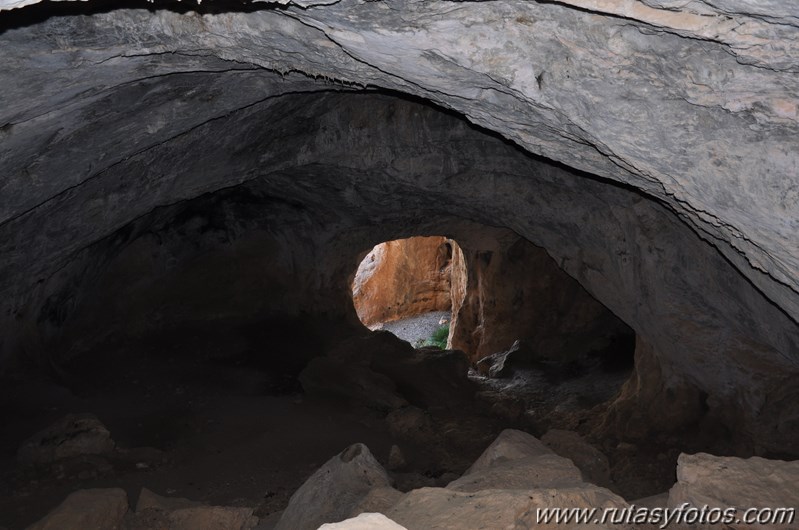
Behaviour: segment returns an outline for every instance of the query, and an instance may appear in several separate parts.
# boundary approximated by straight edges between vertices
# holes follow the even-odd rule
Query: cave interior
[[[402,491],[444,485],[462,475],[503,429],[518,429],[540,438],[553,429],[573,431],[608,457],[610,475],[600,484],[630,502],[670,490],[680,453],[799,460],[799,328],[796,317],[798,292],[750,254],[742,258],[681,201],[644,183],[617,176],[631,170],[611,152],[545,147],[579,141],[576,122],[556,129],[532,119],[542,140],[525,144],[521,121],[503,128],[492,108],[511,104],[439,65],[457,100],[485,99],[485,105],[467,111],[404,80],[380,81],[379,70],[327,56],[329,45],[310,42],[310,32],[325,31],[346,40],[344,19],[369,25],[368,15],[347,19],[337,15],[390,8],[394,1],[296,7],[212,2],[208,8],[167,2],[148,6],[92,2],[45,2],[0,13],[0,45],[9,52],[0,79],[0,166],[4,169],[0,187],[0,395],[4,426],[0,435],[0,527],[26,529],[77,489],[121,487],[133,499],[142,488],[216,505],[249,506],[262,521],[276,520],[297,488],[329,458],[354,443],[365,443]],[[115,451],[25,466],[20,446],[66,414],[94,414],[112,435]],[[409,346],[378,327],[433,311],[448,311],[446,349]],[[547,13],[565,9],[568,20],[590,14],[561,5],[532,3]],[[245,20],[228,45],[215,31]],[[498,10],[529,9],[514,2],[496,2]],[[359,265],[365,258],[374,265],[363,280]],[[554,69],[537,83],[558,83]],[[638,39],[686,39],[641,33]],[[702,114],[699,126],[718,126]]]

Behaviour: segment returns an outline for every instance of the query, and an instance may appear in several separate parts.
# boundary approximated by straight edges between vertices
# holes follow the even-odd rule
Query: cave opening
[[[371,330],[384,329],[417,347],[436,346],[444,350],[449,343],[453,306],[460,303],[465,291],[466,270],[461,251],[456,241],[444,236],[417,236],[380,243],[372,248],[361,261],[352,280],[352,296],[356,312],[360,321]]]

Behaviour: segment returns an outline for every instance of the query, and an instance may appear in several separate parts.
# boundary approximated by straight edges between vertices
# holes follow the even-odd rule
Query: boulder
[[[27,530],[118,530],[128,509],[128,501],[126,492],[118,487],[110,489],[94,489],[80,490],[71,494],[57,507],[45,517],[33,525],[29,526]]]
[[[47,465],[59,460],[88,455],[99,455],[110,454],[115,446],[109,431],[97,417],[91,414],[68,414],[48,427],[38,432],[24,442],[19,448],[17,454],[18,461],[23,465]]]
[[[407,405],[406,401],[395,392],[396,385],[386,376],[376,373],[369,368],[358,364],[347,364],[338,360],[325,357],[318,357],[313,359],[299,375],[299,380],[306,394],[337,395],[353,399],[377,410],[388,411]]]
[[[384,512],[397,504],[404,494],[396,489],[391,487],[377,487],[369,491],[350,512],[350,516],[355,516],[362,513],[369,512]]]
[[[363,513],[355,517],[336,523],[327,523],[320,526],[318,530],[407,530],[406,528],[396,523],[381,513]]]
[[[532,367],[541,357],[525,341],[515,340],[510,348],[506,351],[498,352],[482,358],[476,363],[479,372],[483,375],[493,378],[507,378],[512,376],[515,368],[524,367]]]
[[[387,331],[378,330],[361,336],[352,337],[342,341],[326,353],[326,357],[348,364],[358,364],[369,367],[376,355],[404,357],[412,354],[414,348],[408,343],[400,339],[393,334]]]
[[[580,528],[627,528],[623,526],[594,526],[562,524],[545,524],[536,522],[536,509],[545,507],[584,508],[622,508],[627,506],[624,500],[605,489],[588,484],[557,489],[505,490],[494,489],[468,493],[439,488],[423,488],[410,492],[394,507],[386,513],[389,518],[410,530],[425,530],[433,528],[440,530],[515,529],[541,529],[564,530]]]
[[[396,445],[391,445],[388,461],[388,468],[393,471],[398,470],[404,468],[407,464],[405,457],[401,449]]]
[[[403,355],[389,355],[384,352],[377,352],[370,367],[375,371],[385,375],[394,381],[401,395],[411,403],[422,408],[456,408],[469,402],[474,395],[475,387],[468,377],[469,363],[467,355],[460,350],[439,350],[435,348],[424,348],[416,350],[412,348]]]
[[[253,530],[258,523],[258,518],[253,516],[253,509],[244,507],[206,506],[193,507],[177,509],[168,514],[169,530]]]
[[[365,336],[346,340],[327,353],[326,357],[342,363],[347,369],[354,364],[368,367],[372,371],[387,377],[393,382],[399,394],[412,404],[425,408],[438,407],[452,407],[462,405],[472,397],[475,389],[468,377],[469,363],[466,354],[457,350],[440,350],[433,348],[414,349],[410,344],[385,331],[375,331]]]
[[[509,429],[504,431],[500,435],[463,476],[447,485],[447,489],[466,492],[474,492],[491,489],[502,489],[525,490],[540,488],[571,486],[582,484],[582,477],[579,469],[568,459],[557,455],[547,448],[536,438],[526,433]]]
[[[778,508],[799,510],[799,461],[770,460],[758,457],[745,459],[734,457],[724,457],[700,453],[694,455],[682,454],[678,457],[677,474],[677,483],[669,490],[668,507],[677,508],[686,503],[700,509],[705,506],[724,509],[731,507],[739,508],[738,516],[742,515],[739,509],[758,508]],[[796,529],[798,524],[795,518],[788,524],[754,525],[750,524],[730,525],[731,528]],[[697,528],[711,528],[711,526],[696,525]]]
[[[436,439],[436,436],[430,416],[423,410],[413,406],[409,406],[393,411],[387,415],[386,420],[391,436],[396,439],[405,440],[417,444],[425,444]]]
[[[538,488],[570,486],[582,484],[582,479],[579,469],[569,460],[556,455],[552,454],[533,458],[526,458],[498,463],[493,467],[476,472],[466,474],[447,485],[447,489],[465,492],[474,492],[491,489],[505,489],[524,490]]]
[[[137,513],[152,509],[159,510],[166,512],[171,512],[180,509],[190,508],[202,506],[202,503],[183,498],[175,497],[165,497],[157,494],[146,488],[142,488],[136,506]]]
[[[373,489],[391,487],[391,479],[364,444],[356,443],[329,460],[306,481],[292,496],[275,530],[316,530],[321,524],[341,521],[351,516],[353,510],[362,503]]]
[[[527,458],[533,458],[545,455],[550,455],[554,453],[535,437],[525,432],[513,429],[505,429],[499,435],[474,463],[466,473],[472,473],[491,467],[497,462]]]
[[[126,530],[160,530],[164,528],[171,530],[250,530],[255,528],[258,523],[258,518],[253,515],[253,508],[241,507],[209,506],[199,502],[183,498],[159,496],[146,488],[142,488],[136,507],[136,512],[128,515],[126,522]]]
[[[113,474],[114,470],[114,466],[107,456],[94,454],[81,455],[60,459],[53,462],[46,467],[47,475],[59,479],[63,479],[68,478],[82,480],[88,480]]]
[[[594,484],[604,487],[612,486],[609,461],[607,456],[586,441],[577,432],[555,429],[551,429],[540,439],[544,444],[558,455],[570,459],[582,473],[585,480]]]

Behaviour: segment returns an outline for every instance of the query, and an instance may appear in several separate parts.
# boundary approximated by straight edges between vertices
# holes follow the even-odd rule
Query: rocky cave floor
[[[473,372],[469,376],[479,387],[472,405],[456,409],[426,409],[422,427],[413,415],[387,414],[345,399],[306,396],[299,385],[270,377],[267,371],[254,369],[208,345],[237,340],[221,331],[213,338],[207,330],[167,337],[156,337],[134,344],[110,346],[59,368],[51,376],[25,377],[1,382],[0,395],[3,428],[0,432],[0,528],[22,529],[45,515],[75,489],[123,487],[134,505],[142,486],[165,496],[183,497],[214,505],[251,507],[264,529],[287,504],[292,493],[329,458],[355,442],[363,442],[389,471],[401,492],[424,486],[443,486],[461,475],[504,428],[516,428],[540,437],[550,428],[571,429],[585,434],[628,375],[629,370],[611,371],[587,358],[583,364],[518,370],[510,379],[492,380]],[[112,456],[89,455],[43,468],[25,468],[17,464],[17,449],[24,440],[68,413],[93,413],[106,425],[117,445]],[[606,485],[629,501],[664,492],[673,484],[678,448],[652,442],[645,447],[587,438],[609,457],[612,482]],[[403,458],[390,457],[392,445],[401,447]]]
[[[370,330],[384,330],[390,332],[399,338],[413,345],[420,343],[427,339],[444,323],[450,322],[452,314],[447,311],[434,311],[423,314],[370,326]]]

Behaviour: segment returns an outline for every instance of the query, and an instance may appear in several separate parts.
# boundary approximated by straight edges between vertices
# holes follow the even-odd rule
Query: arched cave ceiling
[[[70,7],[92,13],[94,4],[40,4],[3,13],[0,127],[2,167],[0,223],[7,224],[91,181],[137,153],[215,119],[284,92],[312,90],[316,80],[329,80],[342,87],[380,87],[419,96],[456,111],[534,153],[635,187],[664,202],[720,251],[794,320],[799,319],[799,126],[799,14],[794,7],[777,1],[708,0],[704,2],[575,0],[547,3],[502,0],[483,2],[345,0],[281,2],[274,4],[224,4],[216,15],[161,9],[143,10],[113,9],[113,4],[98,4],[92,16],[70,16]],[[2,0],[0,7],[7,10],[34,2]],[[54,9],[67,13],[47,18],[44,14]]]
[[[136,10],[93,2],[30,5],[0,14],[0,254],[3,258],[0,273],[0,361],[19,349],[9,329],[37,316],[43,300],[59,290],[58,272],[87,267],[86,249],[152,212],[221,189],[250,184],[256,192],[320,212],[307,223],[303,212],[292,214],[319,233],[297,228],[293,236],[332,240],[367,226],[386,224],[384,237],[413,234],[421,209],[431,203],[443,219],[462,218],[509,228],[547,249],[562,267],[637,331],[658,353],[663,379],[688,380],[706,392],[711,408],[734,402],[730,418],[772,445],[799,430],[795,409],[799,307],[799,115],[799,18],[779,2],[710,1],[690,3],[663,1],[466,2],[352,1],[275,4],[217,4],[216,13],[200,13],[177,3]],[[415,96],[457,113],[532,153],[621,184],[617,187],[532,158],[442,112],[386,96],[355,100],[353,94],[377,88]],[[340,249],[363,252],[376,231],[353,233]],[[340,269],[349,258],[329,244],[326,251]],[[5,8],[25,4],[0,0]]]

